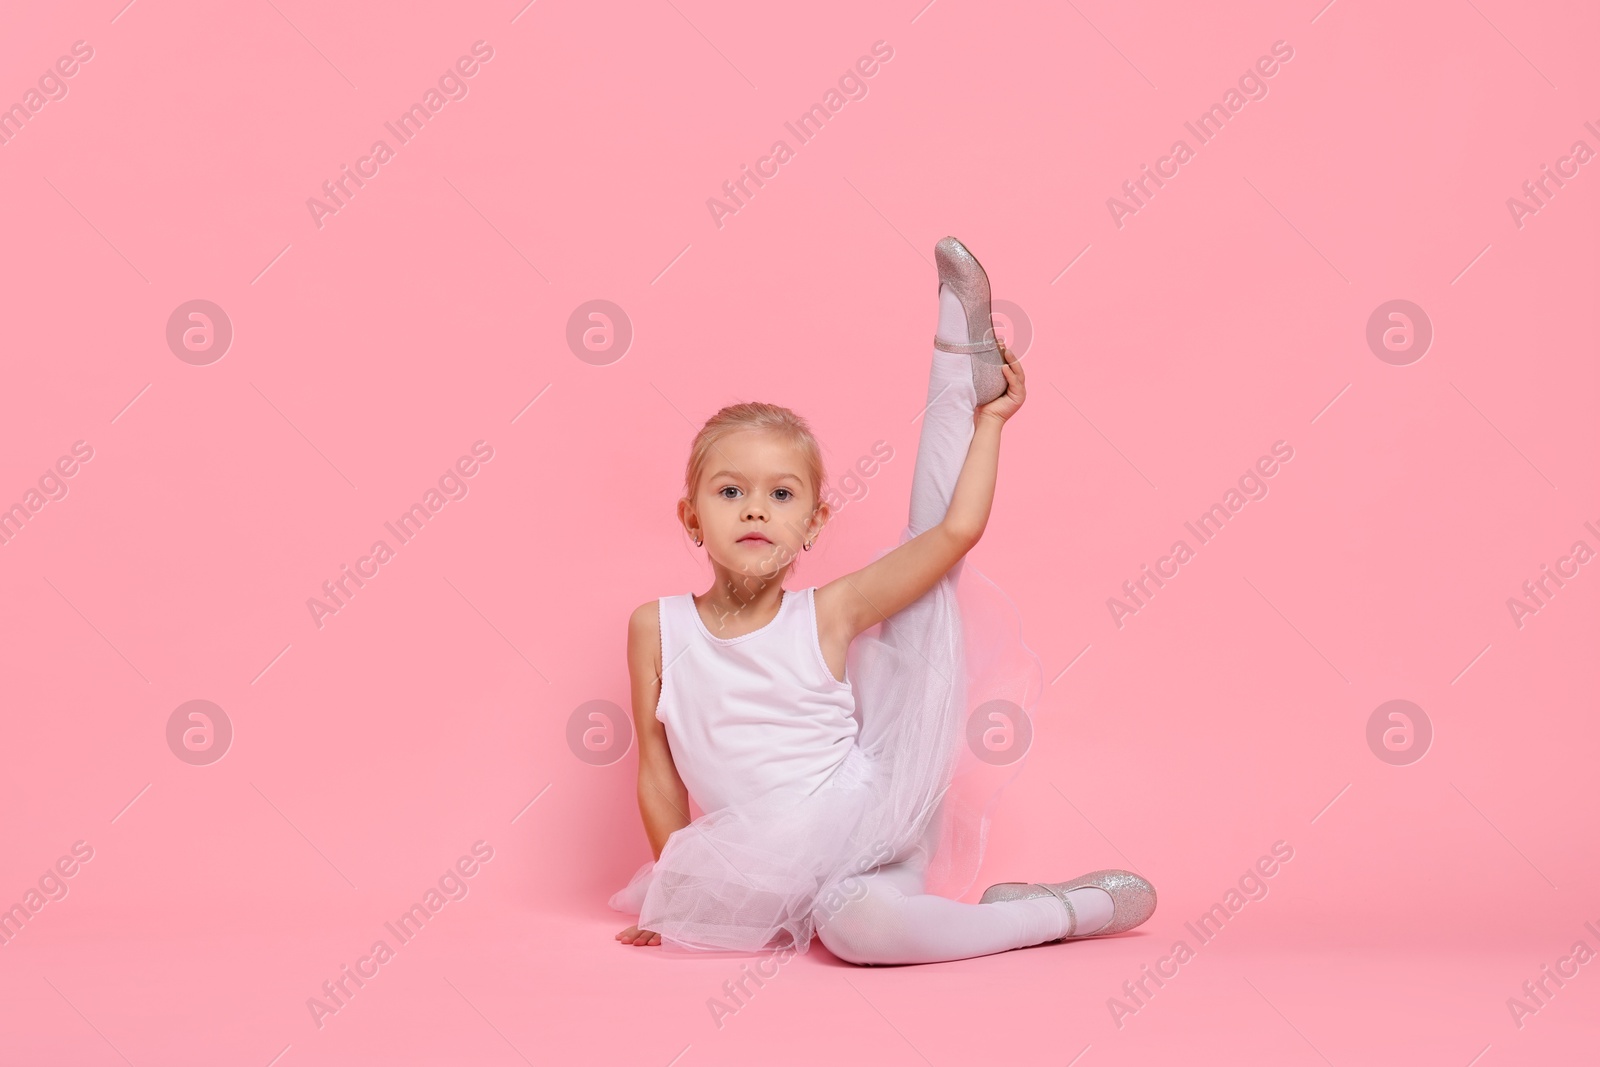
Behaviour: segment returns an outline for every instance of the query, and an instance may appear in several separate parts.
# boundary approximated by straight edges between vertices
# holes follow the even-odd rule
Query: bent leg
[[[836,957],[855,964],[917,964],[963,959],[1037,944],[1064,936],[1067,926],[1067,912],[1053,896],[987,904],[968,904],[925,893],[922,859],[881,866],[845,885],[851,897],[831,915],[818,917],[816,935]]]

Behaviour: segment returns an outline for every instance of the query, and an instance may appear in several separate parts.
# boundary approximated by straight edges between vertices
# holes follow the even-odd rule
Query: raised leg
[[[947,352],[932,349],[926,409],[923,414],[911,492],[909,523],[911,536],[915,536],[938,524],[946,514],[975,429],[973,417],[977,404],[971,373],[971,356]]]

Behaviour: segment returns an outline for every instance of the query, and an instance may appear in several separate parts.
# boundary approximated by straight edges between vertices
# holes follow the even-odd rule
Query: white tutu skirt
[[[639,915],[637,926],[660,934],[663,945],[701,951],[755,952],[786,947],[804,954],[816,929],[843,900],[855,897],[846,880],[885,864],[913,859],[926,863],[926,891],[954,899],[968,891],[981,864],[992,806],[1023,765],[1043,684],[1041,660],[1022,640],[1019,614],[1009,597],[965,558],[916,602],[856,637],[846,659],[861,727],[854,745],[833,775],[815,793],[775,792],[703,815],[671,835],[657,860],[646,862],[608,902],[614,910]]]

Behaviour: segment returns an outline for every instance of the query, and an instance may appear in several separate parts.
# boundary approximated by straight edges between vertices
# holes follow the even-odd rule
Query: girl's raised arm
[[[916,601],[979,541],[987,524],[995,491],[1001,430],[1006,420],[1020,408],[1025,394],[1023,369],[1014,354],[1003,348],[1008,392],[976,410],[974,435],[943,520],[867,566],[818,588],[819,625],[824,618],[843,628],[844,643]]]

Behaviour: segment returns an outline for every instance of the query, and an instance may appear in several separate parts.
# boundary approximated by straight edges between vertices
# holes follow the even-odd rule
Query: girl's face
[[[809,484],[804,460],[799,451],[775,434],[747,429],[724,437],[712,452],[688,517],[691,530],[698,529],[711,559],[733,574],[770,575],[787,566],[802,550],[804,543],[826,523],[828,506],[815,507],[818,487]]]

